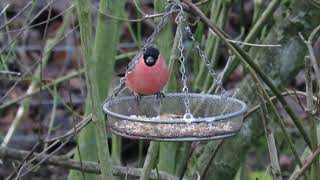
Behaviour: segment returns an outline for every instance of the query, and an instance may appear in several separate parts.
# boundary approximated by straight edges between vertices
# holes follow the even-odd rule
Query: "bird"
[[[135,96],[157,95],[157,97],[164,97],[164,95],[161,91],[167,83],[169,79],[169,70],[164,58],[157,48],[152,46],[148,46],[141,56],[137,59],[139,60],[130,73],[128,73],[126,79],[125,83],[129,90],[133,92]]]

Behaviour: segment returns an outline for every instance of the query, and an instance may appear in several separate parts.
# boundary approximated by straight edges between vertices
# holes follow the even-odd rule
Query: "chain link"
[[[227,98],[227,94],[225,88],[224,89],[222,81],[217,78],[217,75],[213,67],[207,57],[205,53],[200,47],[199,43],[195,40],[195,38],[189,26],[186,26],[185,29],[189,37],[193,42],[195,46],[198,51],[200,57],[202,61],[204,61],[205,64],[209,72],[209,73],[212,77],[214,81],[216,81],[219,88],[221,92],[221,99],[222,97],[225,101]]]

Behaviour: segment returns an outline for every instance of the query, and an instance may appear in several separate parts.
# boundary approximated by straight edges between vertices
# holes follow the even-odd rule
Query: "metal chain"
[[[193,121],[191,120],[194,120],[194,118],[190,111],[190,101],[188,97],[189,90],[187,84],[187,80],[185,64],[184,65],[185,59],[184,55],[183,34],[183,29],[182,31],[183,25],[183,9],[181,5],[179,4],[176,5],[180,8],[178,9],[180,9],[175,21],[177,25],[178,41],[178,48],[180,52],[180,56],[179,59],[180,65],[179,70],[181,74],[182,78],[183,86],[182,91],[184,94],[184,99],[185,111],[186,111],[183,117],[184,120],[189,123]]]
[[[195,46],[198,51],[200,57],[205,64],[208,70],[210,75],[212,76],[213,80],[217,82],[217,84],[221,91],[221,97],[226,100],[227,98],[227,94],[225,88],[224,89],[222,81],[217,78],[217,75],[213,67],[207,57],[205,53],[200,47],[199,43],[196,41],[194,36],[189,26],[187,26],[186,25],[185,30],[190,38],[193,42]]]
[[[180,64],[179,70],[181,74],[182,78],[183,86],[182,91],[184,94],[184,103],[186,111],[184,116],[184,120],[189,123],[193,121],[194,118],[190,111],[190,101],[188,97],[189,90],[187,86],[187,80],[185,64],[185,58],[183,52],[184,51],[183,38],[183,8],[179,2],[173,1],[165,8],[168,9],[159,22],[155,28],[151,36],[147,40],[145,44],[140,51],[132,60],[128,65],[126,73],[124,77],[120,79],[120,83],[114,90],[111,98],[117,95],[121,90],[125,84],[125,80],[127,79],[127,75],[131,73],[138,62],[140,56],[145,52],[146,48],[153,44],[155,40],[164,26],[167,22],[168,17],[174,12],[179,11],[175,19],[175,23],[177,24],[178,42],[178,47],[180,54],[179,60]],[[226,94],[226,90],[224,89],[222,81],[217,79],[217,75],[210,62],[206,56],[205,52],[201,49],[199,44],[196,40],[189,26],[185,26],[185,30],[190,39],[193,41],[201,59],[205,63],[210,75],[212,76],[213,80],[217,82],[217,84],[221,91],[221,97],[226,100],[227,98]]]
[[[177,11],[176,10],[177,5],[173,3],[169,3],[166,7],[165,9],[167,9],[166,13],[163,15],[160,21],[155,28],[152,34],[147,40],[145,44],[141,49],[130,62],[126,71],[125,76],[120,79],[119,85],[115,87],[111,96],[111,98],[114,97],[122,90],[128,75],[129,74],[131,73],[138,62],[140,56],[145,52],[146,48],[153,44],[155,40],[158,36],[160,32],[163,28],[167,22],[168,17],[173,13]]]

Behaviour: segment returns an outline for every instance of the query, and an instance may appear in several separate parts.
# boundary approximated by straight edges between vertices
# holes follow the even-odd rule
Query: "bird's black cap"
[[[145,64],[149,66],[153,66],[156,62],[158,58],[160,53],[158,49],[154,47],[150,46],[152,47],[148,47],[145,52],[144,51],[143,57]]]
[[[159,50],[157,48],[150,46],[152,47],[148,47],[144,53],[144,59],[145,59],[149,56],[153,57],[154,59],[158,59],[159,54]]]

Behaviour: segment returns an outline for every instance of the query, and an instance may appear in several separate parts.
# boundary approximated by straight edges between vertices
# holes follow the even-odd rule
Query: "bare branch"
[[[43,161],[43,165],[50,165],[57,166],[69,169],[80,170],[82,170],[86,172],[100,174],[100,166],[98,163],[94,162],[86,161],[82,161],[83,169],[81,169],[81,167],[80,162],[75,160],[67,159],[65,157],[55,156],[55,155],[48,157],[48,155],[46,154],[39,155],[38,153],[33,153],[31,156],[29,151],[19,150],[11,148],[0,148],[0,156],[2,159],[23,160],[28,154],[30,158],[34,158],[35,156],[39,156],[33,161],[35,162],[39,162]],[[142,173],[142,169],[140,168],[131,168],[119,166],[113,166],[112,169],[112,173],[115,175],[120,176],[124,176],[128,173],[128,176],[138,178]],[[169,175],[169,174],[160,171],[159,174],[159,178],[162,179],[169,179],[171,180],[178,179],[177,177]],[[157,174],[155,171],[151,171],[149,178],[152,179],[157,179]],[[42,160],[45,159],[45,161]]]

